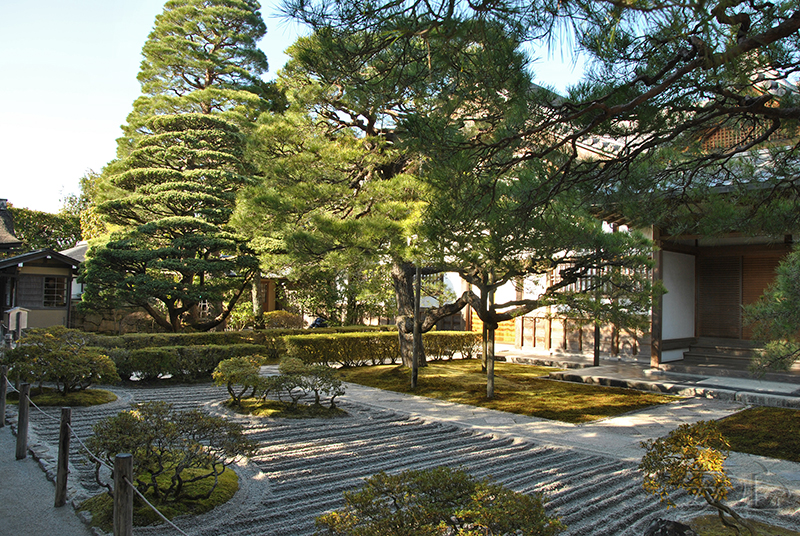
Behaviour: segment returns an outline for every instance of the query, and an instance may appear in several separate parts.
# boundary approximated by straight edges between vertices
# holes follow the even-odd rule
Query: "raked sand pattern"
[[[347,418],[302,420],[254,418],[234,415],[220,404],[227,396],[225,390],[208,384],[157,388],[115,388],[119,401],[99,407],[73,409],[72,426],[81,438],[90,437],[92,423],[128,407],[130,403],[163,399],[182,409],[200,407],[242,422],[261,448],[255,458],[235,468],[240,476],[240,490],[230,502],[202,516],[175,519],[175,523],[191,536],[304,536],[314,534],[314,517],[343,505],[342,491],[358,488],[364,479],[378,472],[428,468],[439,465],[460,466],[479,477],[489,476],[517,491],[546,493],[549,508],[561,516],[569,535],[641,535],[655,517],[685,518],[709,510],[704,504],[682,495],[678,509],[667,510],[656,498],[643,491],[635,463],[576,449],[505,436],[497,436],[463,427],[354,403],[344,398],[340,406],[350,414]],[[54,466],[58,424],[33,410],[31,446],[49,472]],[[94,481],[93,468],[84,462],[73,439],[70,491],[74,503],[101,490]],[[178,534],[166,525],[134,529],[135,535],[171,535]],[[750,510],[747,514],[760,519],[776,519],[774,510]],[[783,525],[798,525],[798,517],[781,516]]]

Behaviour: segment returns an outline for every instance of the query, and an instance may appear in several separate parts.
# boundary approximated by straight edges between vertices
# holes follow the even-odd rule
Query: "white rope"
[[[184,536],[188,536],[188,535],[162,514],[155,506],[151,504],[137,488],[125,477],[124,480],[139,497],[154,511],[167,523]]]
[[[177,531],[184,536],[189,536],[167,518],[151,503],[143,495],[126,477],[124,480],[139,497],[163,520]],[[70,424],[66,424],[72,435],[79,443],[92,459],[109,470],[114,471],[111,467],[91,451],[81,439]],[[56,421],[60,423],[60,418],[55,417],[44,411],[31,400],[30,397],[27,397],[30,404],[34,406],[38,411]],[[6,376],[6,382],[13,391],[21,394],[10,382]]]
[[[90,457],[94,460],[99,464],[105,467],[109,470],[113,469],[106,463],[92,452],[79,437],[70,424],[67,424],[68,427],[71,433],[80,444]]]

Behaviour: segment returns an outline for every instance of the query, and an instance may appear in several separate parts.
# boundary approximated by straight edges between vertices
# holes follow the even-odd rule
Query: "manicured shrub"
[[[271,311],[263,314],[263,324],[265,329],[274,329],[278,328],[289,329],[299,329],[304,327],[304,320],[302,316],[285,311]]]
[[[262,346],[247,344],[233,344],[231,345],[204,345],[144,348],[130,350],[122,349],[113,349],[109,353],[114,360],[122,378],[129,379],[135,377],[142,381],[153,381],[166,376],[170,376],[178,380],[187,381],[207,380],[217,365],[222,361],[229,358],[246,356],[261,361],[264,350]]]
[[[450,360],[457,354],[465,358],[470,359],[476,355],[481,342],[480,334],[474,332],[452,331],[433,331],[423,334],[423,341],[426,357],[429,361]]]
[[[330,407],[335,409],[335,398],[345,393],[342,381],[336,377],[335,370],[324,365],[303,363],[300,359],[288,357],[283,359],[279,366],[280,375],[272,376],[259,376],[260,362],[251,358],[239,357],[225,360],[219,363],[213,374],[214,383],[226,386],[234,405],[240,406],[242,397],[250,390],[250,396],[265,399],[270,395],[280,400],[288,398],[292,406],[296,406],[302,399],[313,395],[315,405],[321,406],[322,396],[328,397]]]
[[[397,362],[399,358],[399,342],[396,332],[317,333],[285,337],[287,355],[301,359],[307,363],[336,364],[346,367],[353,367]],[[440,331],[433,331],[422,335],[427,358],[433,361],[444,359],[451,359],[458,353],[467,359],[475,356],[480,343],[480,335],[472,332]]]
[[[285,337],[288,356],[300,359],[306,363],[315,363],[329,365],[337,364],[341,366],[352,367],[373,364],[378,360],[387,359],[391,355],[399,355],[399,346],[396,333],[385,332],[375,333],[317,333],[300,336],[289,336]]]
[[[11,365],[11,373],[23,380],[41,383],[45,381],[54,382],[58,391],[64,394],[85,389],[96,383],[117,383],[119,379],[114,362],[98,348],[90,346],[91,339],[83,332],[62,326],[28,329],[14,349],[6,352],[4,359]]]
[[[212,375],[215,385],[225,385],[228,392],[231,397],[231,401],[236,405],[241,405],[241,397],[249,390],[251,390],[251,397],[255,396],[260,383],[261,378],[259,374],[260,368],[259,362],[254,359],[247,357],[237,357],[221,361],[217,366]]]
[[[557,534],[565,528],[558,519],[547,514],[542,494],[519,494],[491,481],[475,479],[462,470],[457,470],[445,467],[424,470],[409,470],[392,476],[382,472],[368,479],[361,490],[344,493],[345,507],[316,518],[317,536],[438,536],[449,535],[468,536],[493,535],[548,536]]]
[[[124,452],[132,454],[134,462],[134,484],[141,493],[150,493],[159,502],[175,501],[184,495],[187,471],[193,469],[199,469],[201,474],[194,473],[190,481],[209,479],[212,483],[207,493],[190,499],[202,499],[210,497],[216,486],[219,476],[239,457],[253,455],[257,446],[245,436],[241,425],[197,410],[179,411],[166,402],[157,401],[133,404],[131,409],[99,421],[93,428],[94,435],[88,439],[87,447],[111,467],[116,454]],[[100,463],[95,460],[97,480],[111,491],[109,484],[104,484],[99,477]]]

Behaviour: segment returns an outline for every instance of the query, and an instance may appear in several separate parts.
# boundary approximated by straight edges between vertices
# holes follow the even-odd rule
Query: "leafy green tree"
[[[745,307],[745,321],[754,325],[754,339],[764,344],[764,348],[758,352],[753,361],[753,368],[759,375],[771,370],[788,370],[800,357],[800,249],[796,249],[782,260],[776,271],[776,278],[757,302]]]
[[[55,383],[58,391],[65,396],[71,392],[83,390],[97,383],[117,383],[119,379],[114,362],[99,349],[91,346],[91,339],[83,332],[61,326],[54,326],[49,328],[38,328],[27,330],[15,348],[6,352],[6,359],[11,365],[11,370],[17,377],[41,383],[46,381]]]
[[[398,19],[374,31],[354,35],[322,30],[297,42],[290,50],[293,59],[284,70],[281,82],[293,107],[285,115],[263,119],[255,136],[259,141],[264,182],[256,190],[243,197],[235,223],[257,241],[260,250],[281,264],[281,254],[294,259],[310,259],[324,267],[353,268],[366,261],[390,268],[397,307],[402,360],[410,366],[413,330],[413,276],[416,264],[425,264],[425,274],[445,271],[445,266],[433,266],[421,241],[421,215],[429,197],[448,193],[431,191],[418,175],[426,156],[411,144],[414,118],[435,112],[441,123],[433,128],[452,128],[477,119],[491,123],[494,118],[484,116],[483,99],[503,100],[506,93],[516,98],[528,89],[524,57],[516,52],[517,42],[500,28],[475,33],[467,24],[453,33],[418,36],[402,40],[368,58],[354,59],[352,51],[405,27],[418,25],[419,21]],[[422,331],[430,330],[439,319],[459,311],[467,302],[461,298],[423,311]],[[277,229],[259,242],[257,235],[264,228]]]
[[[8,206],[14,220],[14,228],[15,234],[24,244],[13,253],[18,254],[45,248],[49,248],[58,251],[74,247],[81,239],[81,228],[79,216],[65,212],[56,214],[32,210],[25,208],[16,208],[10,205]]]
[[[102,179],[102,174],[90,170],[79,181],[81,191],[80,194],[71,194],[64,198],[61,213],[79,217],[82,240],[90,240],[98,238],[107,233],[106,226],[97,210],[95,200],[98,194],[99,183]]]
[[[129,156],[120,162],[118,172],[108,179],[125,196],[97,205],[108,222],[120,229],[112,234],[108,243],[91,251],[80,280],[86,284],[83,306],[99,308],[128,304],[144,308],[160,327],[168,331],[180,331],[187,325],[198,330],[208,330],[224,322],[257,269],[257,260],[227,225],[234,207],[236,193],[251,181],[248,167],[243,161],[245,141],[237,127],[217,117],[199,114],[155,116],[146,124],[150,133],[137,140]]]
[[[498,323],[547,306],[558,306],[559,313],[602,322],[613,322],[621,327],[642,327],[648,320],[651,286],[647,270],[652,250],[650,242],[640,233],[630,231],[612,232],[588,211],[586,197],[579,190],[552,195],[546,168],[566,159],[565,155],[555,154],[546,162],[518,162],[503,170],[502,162],[513,161],[515,154],[525,150],[525,144],[507,141],[505,148],[487,152],[482,148],[523,129],[528,124],[527,101],[523,93],[515,113],[513,101],[507,93],[498,99],[482,98],[479,112],[492,119],[449,130],[435,127],[442,121],[434,114],[416,118],[415,139],[429,164],[422,167],[421,175],[433,192],[423,214],[423,227],[429,247],[441,255],[442,261],[473,287],[464,295],[485,326],[488,381],[487,396],[493,397],[493,377],[494,333]],[[507,303],[495,303],[493,296],[497,289],[507,284],[530,285],[532,278],[539,290],[522,293]]]
[[[616,210],[630,212],[648,224],[670,222],[678,211],[690,216],[705,215],[703,225],[725,231],[772,232],[779,236],[798,225],[797,198],[794,187],[798,166],[796,146],[798,107],[793,81],[800,68],[798,1],[761,3],[718,0],[710,3],[589,1],[517,0],[478,3],[465,0],[326,2],[322,0],[284,0],[284,13],[322,31],[348,36],[366,32],[373,38],[349,42],[352,65],[411,40],[458,35],[457,28],[501,25],[525,43],[582,56],[588,68],[583,80],[561,98],[541,92],[530,109],[529,127],[510,136],[524,139],[525,147],[511,161],[547,161],[562,152],[557,164],[547,169],[549,190],[553,195],[579,184],[591,184],[594,193],[611,194]],[[727,198],[710,211],[707,200],[717,186],[725,189]],[[605,157],[586,160],[580,147],[589,147]],[[411,19],[417,23],[391,28],[392,21]],[[508,144],[510,137],[496,139],[495,146]],[[751,188],[754,178],[765,187]]]
[[[226,228],[237,191],[249,182],[245,139],[240,134],[258,114],[273,107],[280,98],[260,77],[267,69],[267,60],[256,44],[266,31],[256,0],[169,0],[157,21],[143,49],[144,58],[139,75],[143,94],[136,102],[118,144],[118,160],[105,167],[92,200],[111,230],[118,229],[105,247],[96,249],[83,277],[88,286],[85,303],[87,307],[115,306],[126,303],[143,307],[164,330],[179,331],[187,324],[196,329],[210,329],[223,323],[256,269],[256,259],[242,249],[242,242]]]

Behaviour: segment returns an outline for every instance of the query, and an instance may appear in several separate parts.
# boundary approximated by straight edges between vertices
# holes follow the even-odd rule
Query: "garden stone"
[[[645,532],[643,536],[697,536],[696,532],[692,530],[690,526],[675,521],[658,518],[651,524]]]

